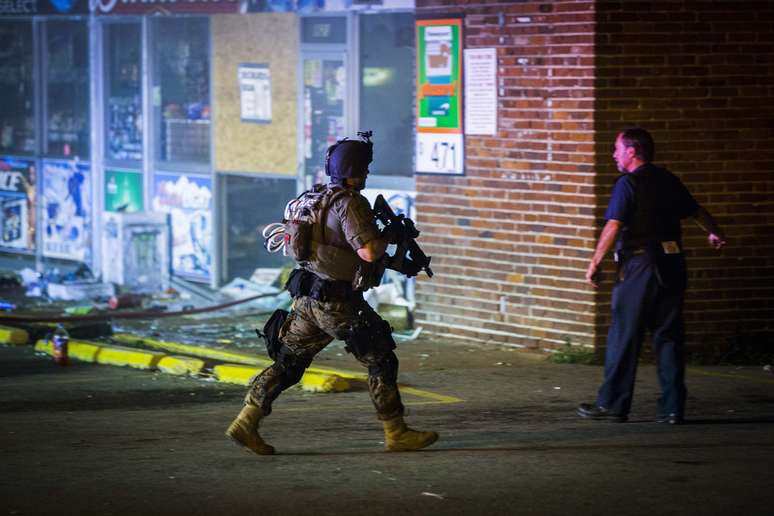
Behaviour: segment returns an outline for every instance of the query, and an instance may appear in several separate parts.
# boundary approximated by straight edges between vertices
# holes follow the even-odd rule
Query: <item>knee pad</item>
[[[277,354],[274,366],[281,374],[282,378],[283,389],[294,385],[300,381],[306,369],[312,362],[297,355],[289,348],[283,344]]]

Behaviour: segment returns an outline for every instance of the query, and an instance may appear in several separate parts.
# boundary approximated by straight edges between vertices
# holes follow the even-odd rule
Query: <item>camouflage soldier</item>
[[[386,448],[392,451],[418,450],[437,441],[438,433],[415,431],[407,427],[403,419],[404,409],[397,385],[398,362],[390,327],[363,299],[363,292],[379,283],[383,270],[383,258],[391,235],[380,235],[370,204],[359,192],[364,188],[372,153],[371,133],[364,133],[361,141],[343,139],[329,148],[326,156],[325,169],[331,180],[328,185],[317,185],[288,204],[285,213],[285,239],[287,250],[298,262],[286,285],[294,300],[293,309],[279,330],[279,343],[274,363],[251,380],[243,409],[226,431],[226,435],[239,444],[261,455],[274,454],[274,448],[263,440],[258,432],[259,421],[270,414],[273,402],[282,391],[299,382],[315,355],[336,338],[345,341],[347,350],[368,370],[368,389],[379,419],[383,422]]]

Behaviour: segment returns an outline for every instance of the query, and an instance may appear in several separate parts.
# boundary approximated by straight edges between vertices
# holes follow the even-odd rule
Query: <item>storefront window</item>
[[[413,175],[414,133],[414,56],[415,52],[414,29],[414,15],[409,13],[360,15],[360,103],[359,130],[374,130],[374,161],[370,168],[372,174],[396,176],[409,176]]]
[[[0,154],[33,154],[35,149],[33,94],[33,48],[32,23],[28,21],[0,21],[0,97],[2,104],[0,111]]]
[[[262,230],[270,224],[281,221],[286,203],[297,195],[295,179],[283,179],[229,175],[222,178],[226,197],[223,227],[227,228],[226,243],[226,282],[236,277],[250,278],[256,268],[260,267],[275,268],[288,264],[291,260],[280,252],[271,254],[263,246]]]
[[[84,160],[89,160],[89,103],[88,26],[86,21],[63,20],[46,22],[47,64],[45,71],[47,108],[47,155],[53,157],[78,157]]]
[[[106,58],[105,68],[106,74],[105,88],[107,105],[105,112],[106,135],[105,156],[110,161],[138,161],[142,159],[141,63],[141,29],[139,24],[106,24],[105,29],[105,42],[104,51]]]
[[[203,18],[167,18],[157,20],[155,52],[158,56],[159,96],[154,102],[160,101],[161,110],[159,144],[156,155],[161,161],[207,163],[210,159],[210,130],[209,27],[208,20]]]

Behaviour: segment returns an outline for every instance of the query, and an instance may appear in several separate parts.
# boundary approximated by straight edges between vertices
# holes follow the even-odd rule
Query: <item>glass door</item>
[[[347,114],[347,80],[346,55],[342,52],[320,53],[304,53],[302,60],[303,102],[303,168],[307,185],[327,182],[324,170],[325,155],[328,147],[348,134]]]

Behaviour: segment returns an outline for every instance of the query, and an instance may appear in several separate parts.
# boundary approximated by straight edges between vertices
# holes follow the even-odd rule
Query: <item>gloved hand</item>
[[[381,238],[389,244],[396,244],[402,240],[403,234],[403,229],[401,225],[395,224],[389,224],[383,228],[381,234]]]

